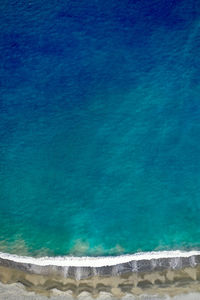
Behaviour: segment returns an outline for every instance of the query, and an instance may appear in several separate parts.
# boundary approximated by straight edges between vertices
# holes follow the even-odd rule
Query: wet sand
[[[38,294],[33,293],[35,292],[26,291],[23,285],[19,283],[9,284],[4,284],[0,283],[0,299],[3,300],[74,300],[74,296],[73,296],[72,292],[62,292],[54,289],[50,297],[44,295]],[[174,297],[153,295],[146,295],[134,296],[130,294],[126,294],[125,296],[121,297],[121,300],[200,300],[200,293],[185,293],[187,294],[182,294],[174,296]],[[96,299],[101,300],[118,300],[119,298],[114,297],[111,293],[101,292]],[[75,299],[86,300],[93,300],[94,298],[87,292],[83,292]]]
[[[25,299],[56,299],[71,299],[75,298],[90,299],[147,299],[200,299],[200,258],[199,253],[188,252],[184,253],[180,252],[182,256],[178,256],[178,252],[174,253],[170,253],[167,258],[165,254],[150,254],[150,258],[143,256],[132,256],[130,261],[128,256],[124,257],[119,257],[119,264],[114,264],[116,258],[108,265],[104,265],[100,258],[96,258],[96,266],[92,266],[91,259],[83,259],[78,258],[74,259],[68,258],[55,261],[48,258],[36,259],[5,255],[1,255],[0,260],[0,300]],[[84,264],[84,266],[73,266],[73,263]]]
[[[102,295],[117,298],[132,297],[132,299],[142,299],[143,295],[148,295],[147,300],[156,295],[157,295],[157,299],[163,299],[167,295],[171,297],[177,296],[182,294],[195,293],[200,293],[200,271],[200,267],[192,268],[186,268],[179,270],[167,270],[152,272],[129,273],[113,276],[94,276],[90,278],[78,280],[71,278],[65,278],[60,276],[42,275],[28,273],[20,270],[0,266],[0,277],[2,294],[0,298],[1,300],[4,293],[4,299],[12,299],[12,294],[17,295],[14,291],[16,288],[20,296],[17,297],[34,297],[32,299],[44,299],[42,297],[58,297],[65,296],[65,298],[82,297],[85,295],[90,298],[101,298]],[[58,296],[54,296],[56,292]],[[25,291],[25,296],[22,295]],[[7,295],[8,290],[10,294]],[[198,299],[200,299],[200,294]]]

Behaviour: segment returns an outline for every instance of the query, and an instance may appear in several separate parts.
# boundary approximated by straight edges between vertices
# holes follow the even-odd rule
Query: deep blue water
[[[187,249],[200,248],[200,30],[200,2],[193,0],[148,0],[128,0],[46,1],[32,0],[26,1],[2,0],[0,6],[0,251],[32,255],[104,255],[154,250]]]

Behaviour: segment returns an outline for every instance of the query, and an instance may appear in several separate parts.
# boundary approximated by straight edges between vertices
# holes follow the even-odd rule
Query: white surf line
[[[153,259],[172,258],[182,258],[200,255],[200,251],[183,251],[177,250],[175,251],[142,252],[138,253],[125,255],[113,256],[86,257],[63,256],[63,257],[59,256],[53,257],[41,257],[37,258],[25,256],[21,256],[10,254],[0,252],[0,258],[16,262],[16,263],[29,264],[41,266],[49,266],[74,267],[98,267],[111,266],[119,264],[126,263],[132,261],[149,260]]]

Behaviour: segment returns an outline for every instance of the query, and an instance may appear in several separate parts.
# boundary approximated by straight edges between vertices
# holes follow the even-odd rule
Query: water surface
[[[195,1],[127,1],[22,1],[6,0],[0,3],[0,62],[0,251],[34,256],[51,255],[112,255],[144,251],[199,248],[200,244],[200,138],[199,67],[200,33],[199,4]]]

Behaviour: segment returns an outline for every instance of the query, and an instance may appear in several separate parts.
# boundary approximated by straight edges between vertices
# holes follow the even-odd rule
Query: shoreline
[[[134,261],[150,260],[167,259],[171,259],[175,258],[177,259],[181,259],[200,256],[200,251],[196,250],[185,251],[177,250],[170,251],[161,251],[143,252],[139,252],[134,254],[130,254],[114,256],[96,256],[98,257],[86,256],[79,257],[73,256],[63,256],[47,257],[49,256],[39,257],[23,256],[12,254],[0,252],[0,260],[9,260],[17,263],[26,264],[33,264],[39,266],[46,266],[53,265],[51,266],[70,267],[95,267],[100,268],[98,267],[114,266],[120,264],[128,263]]]
[[[54,290],[64,293],[71,293],[76,297],[84,292],[88,293],[93,297],[99,296],[102,292],[111,294],[114,297],[123,297],[130,294],[138,297],[145,294],[150,295],[158,295],[162,296],[167,295],[171,297],[178,295],[187,293],[200,292],[200,251],[167,251],[140,253],[111,257],[45,257],[38,258],[17,256],[12,254],[0,253],[0,282],[4,284],[10,284],[21,283],[28,291],[41,294],[47,296],[51,296]]]

